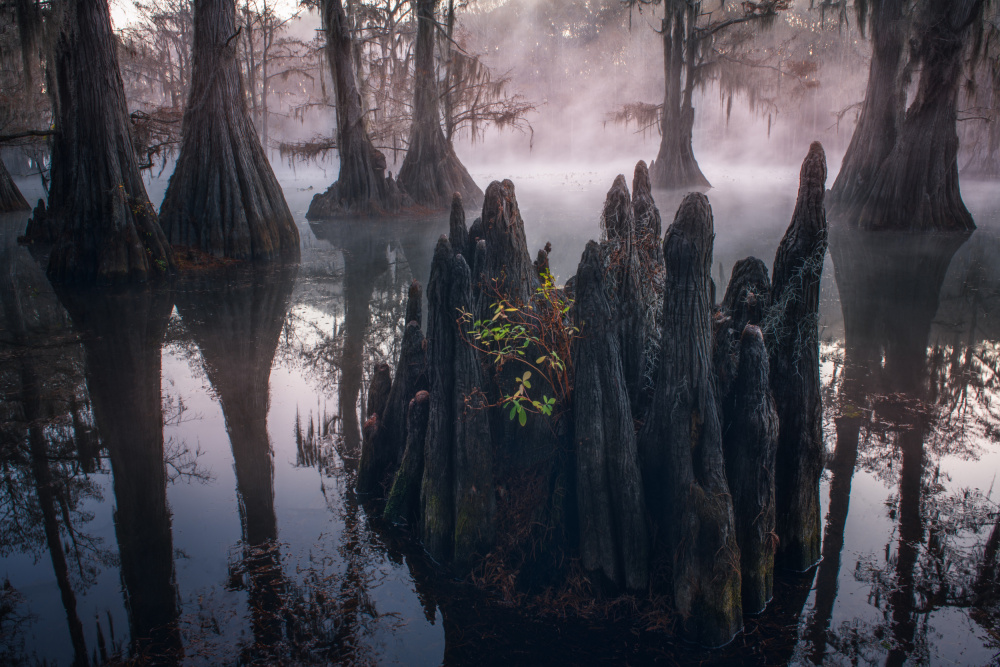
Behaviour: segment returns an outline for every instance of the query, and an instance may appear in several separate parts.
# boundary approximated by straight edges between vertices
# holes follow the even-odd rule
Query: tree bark
[[[438,0],[417,0],[415,4],[418,25],[415,57],[414,94],[413,116],[407,153],[399,173],[399,183],[417,204],[434,209],[447,208],[453,193],[459,193],[470,202],[477,203],[482,200],[483,194],[457,156],[451,143],[446,139],[441,126],[438,89],[434,59],[435,7]]]
[[[905,14],[907,0],[882,0],[872,3],[870,22],[872,54],[865,98],[857,124],[837,177],[831,189],[831,213],[839,218],[842,208],[846,209],[866,196],[873,184],[880,167],[893,148],[905,113],[905,97],[909,74],[905,66],[907,58],[905,50],[909,28],[909,21]]]
[[[697,42],[694,32],[698,15],[694,5],[701,3],[690,3],[688,8],[677,8],[662,21],[661,27],[663,38],[665,87],[664,104],[660,123],[661,141],[656,159],[650,166],[650,178],[655,187],[667,189],[693,188],[698,189],[712,187],[701,171],[693,153],[692,140],[694,119],[693,96],[695,81]]]
[[[656,556],[671,566],[671,589],[675,608],[683,617],[685,631],[693,640],[712,647],[727,644],[743,625],[740,600],[739,550],[736,541],[733,506],[724,472],[721,427],[712,374],[711,280],[713,229],[711,208],[705,196],[693,192],[686,197],[664,239],[664,253],[666,270],[659,369],[652,405],[638,440],[647,505],[660,536]]]
[[[415,525],[419,524],[420,493],[424,462],[423,457],[427,430],[429,406],[429,395],[427,391],[421,391],[408,403],[405,448],[400,466],[395,474],[384,512],[384,518],[391,523]]]
[[[734,509],[737,541],[740,550],[742,603],[744,614],[761,613],[772,598],[775,545],[775,486],[774,471],[778,432],[778,419],[768,381],[768,357],[762,333],[757,326],[750,324],[743,329],[739,344],[739,365],[731,398],[727,403],[723,441],[727,476]]]
[[[827,223],[824,205],[826,162],[822,146],[814,141],[801,167],[799,192],[791,223],[777,250],[772,271],[772,307],[765,323],[770,357],[770,380],[780,422],[776,475],[778,564],[791,570],[803,571],[813,566],[820,557],[820,519],[819,480],[823,465],[822,406],[820,391],[818,321],[820,279],[827,246]]]
[[[598,572],[618,586],[634,590],[645,589],[648,583],[648,535],[645,521],[644,494],[638,464],[634,425],[625,383],[616,323],[605,293],[601,252],[597,244],[591,241],[584,252],[577,274],[577,292],[573,315],[581,332],[574,351],[574,406],[576,454],[576,492],[578,512],[580,558],[584,569]]]
[[[423,542],[431,556],[440,562],[454,563],[460,568],[468,567],[475,554],[485,554],[495,538],[495,513],[494,456],[480,366],[476,352],[462,340],[456,320],[457,309],[472,310],[471,276],[463,256],[455,254],[446,237],[442,236],[437,245],[428,288],[427,362],[430,400],[421,492]]]
[[[56,10],[57,24],[50,64],[51,92],[55,130],[52,143],[51,190],[45,218],[32,218],[26,234],[29,239],[54,242],[48,269],[50,279],[61,282],[103,282],[144,281],[172,270],[173,256],[145,190],[134,153],[123,86],[118,64],[117,49],[106,0],[64,0]]]
[[[397,212],[409,201],[392,178],[391,173],[386,177],[386,157],[375,148],[368,133],[354,62],[353,40],[341,0],[322,0],[323,27],[326,34],[326,50],[336,88],[337,134],[337,146],[340,159],[339,179],[325,192],[314,197],[307,213],[309,220],[351,215],[383,215]]]
[[[234,0],[197,0],[194,5],[194,30],[192,83],[182,125],[183,139],[176,167],[159,213],[163,229],[172,243],[194,247],[214,255],[238,259],[274,259],[282,255],[296,256],[299,250],[299,233],[254,127],[247,108],[244,86],[236,58],[237,34]]]
[[[20,211],[30,211],[31,207],[22,195],[6,167],[0,159],[0,213],[4,213]]]

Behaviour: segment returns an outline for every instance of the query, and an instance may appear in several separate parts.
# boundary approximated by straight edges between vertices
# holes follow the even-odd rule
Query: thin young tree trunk
[[[165,232],[173,243],[197,248],[214,255],[240,259],[274,259],[283,255],[296,255],[299,249],[299,234],[280,187],[259,141],[246,106],[245,95],[236,57],[237,35],[234,0],[195,0],[194,68],[190,94],[183,122],[183,142],[175,171],[171,178],[161,209],[161,218]]]
[[[436,0],[417,0],[418,32],[415,57],[414,108],[408,151],[399,172],[399,182],[417,204],[436,209],[445,209],[451,202],[452,195],[457,191],[469,204],[476,204],[483,200],[483,194],[455,153],[453,146],[447,141],[441,127],[438,90],[434,59],[434,31],[437,24],[434,12]]]
[[[55,9],[55,42],[50,62],[55,131],[52,150],[51,191],[47,212],[30,220],[27,235],[30,239],[55,242],[48,267],[49,278],[61,282],[101,282],[142,281],[165,273],[173,267],[173,255],[150,203],[137,164],[130,133],[129,120],[107,0],[63,0]]]
[[[374,146],[369,135],[355,69],[354,42],[341,0],[323,0],[322,8],[327,54],[336,88],[337,146],[340,159],[339,179],[325,192],[314,197],[307,213],[309,220],[351,215],[382,215],[397,212],[408,201],[390,175],[386,177],[386,158]]]

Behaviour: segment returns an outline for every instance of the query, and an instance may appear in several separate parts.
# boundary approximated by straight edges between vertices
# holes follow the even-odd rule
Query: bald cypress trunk
[[[872,186],[882,163],[892,150],[896,140],[905,110],[905,90],[908,77],[905,66],[907,58],[906,49],[909,21],[904,11],[908,0],[882,0],[872,4],[870,24],[872,55],[865,98],[857,124],[837,177],[831,189],[831,212],[838,215],[841,206],[848,207],[865,196]]]
[[[694,73],[698,42],[694,32],[699,13],[698,9],[699,3],[688,3],[689,7],[673,9],[663,20],[661,27],[663,39],[665,86],[664,104],[660,123],[661,141],[657,157],[650,167],[650,177],[655,187],[672,189],[687,188],[707,188],[711,186],[702,172],[693,154],[692,139],[694,119],[693,96],[696,82]]]
[[[386,176],[386,160],[384,155],[375,148],[368,133],[364,110],[356,76],[354,42],[347,17],[341,0],[323,0],[321,6],[326,42],[326,52],[335,84],[337,120],[336,136],[340,163],[339,179],[325,192],[314,197],[307,213],[308,219],[318,219],[349,215],[381,215],[397,212],[408,200],[390,175]]]
[[[49,64],[55,131],[52,145],[51,190],[46,214],[30,221],[26,236],[34,240],[55,241],[48,268],[49,278],[62,282],[99,282],[142,281],[167,272],[173,265],[173,256],[145,190],[134,153],[123,86],[119,70],[116,45],[106,0],[61,0],[54,9],[54,45]]]
[[[236,57],[238,43],[234,0],[196,0],[194,4],[194,34],[192,83],[182,125],[183,137],[180,154],[160,211],[161,224],[171,243],[194,247],[214,255],[240,259],[274,259],[280,255],[299,252],[299,234],[280,187],[258,138],[248,111],[243,83]]]
[[[638,441],[647,503],[659,536],[653,557],[665,562],[671,570],[670,590],[676,610],[684,617],[685,632],[695,641],[712,647],[728,643],[743,625],[740,600],[739,551],[736,541],[733,506],[724,470],[721,425],[712,372],[711,280],[713,221],[708,199],[694,192],[686,197],[665,237],[664,250],[666,272],[661,331],[661,351],[654,397]]]
[[[0,159],[0,213],[31,210],[30,206],[21,193],[14,182],[9,172]]]
[[[415,203],[435,209],[445,209],[454,193],[458,193],[471,202],[477,203],[482,200],[483,194],[457,156],[451,143],[446,139],[442,129],[439,108],[439,95],[434,60],[435,8],[437,0],[417,0],[416,7],[418,26],[415,60],[414,100],[413,115],[408,150],[399,173],[399,183],[413,199]]]

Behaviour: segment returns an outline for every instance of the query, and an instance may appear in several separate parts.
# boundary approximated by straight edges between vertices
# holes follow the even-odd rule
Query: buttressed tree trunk
[[[9,172],[0,159],[0,213],[31,210],[30,206],[17,187]]]
[[[482,200],[483,194],[455,153],[453,146],[445,137],[441,125],[438,88],[434,60],[435,11],[436,0],[416,0],[418,27],[415,58],[414,103],[408,150],[399,173],[399,183],[417,204],[441,210],[448,206],[453,193],[459,193],[472,204]]]
[[[668,189],[691,188],[710,188],[710,184],[702,172],[693,154],[692,141],[694,119],[693,96],[695,85],[695,61],[697,41],[693,33],[698,19],[697,3],[687,3],[688,6],[669,10],[661,25],[663,39],[665,86],[664,106],[660,122],[661,141],[657,157],[650,167],[650,177],[654,186]]]
[[[706,197],[694,192],[686,196],[664,240],[665,281],[659,369],[652,404],[638,441],[647,505],[660,535],[654,556],[670,564],[674,606],[684,618],[685,630],[693,640],[712,647],[727,643],[743,627],[740,597],[739,553],[734,527],[733,505],[725,475],[720,420],[712,375],[711,279],[713,231],[712,212]]]
[[[56,27],[50,65],[51,94],[55,129],[52,146],[51,190],[46,214],[31,219],[26,236],[34,240],[55,242],[48,267],[49,278],[62,282],[101,282],[142,281],[167,272],[173,268],[173,256],[145,190],[134,153],[123,86],[118,64],[117,48],[106,0],[62,0],[54,7]]]
[[[576,486],[581,560],[585,569],[602,573],[608,580],[632,590],[642,590],[648,583],[648,536],[645,522],[644,495],[638,466],[634,427],[624,377],[614,316],[605,294],[601,250],[595,242],[589,242],[578,267],[574,316],[581,331],[574,353],[575,385],[574,389],[576,458]]]
[[[804,572],[820,559],[820,516],[819,483],[823,463],[822,408],[820,392],[818,322],[820,280],[827,246],[827,223],[824,204],[826,173],[825,153],[819,142],[813,142],[801,168],[798,197],[791,223],[777,250],[772,272],[772,307],[765,323],[770,357],[770,380],[780,422],[776,474],[778,564],[792,570]]]
[[[396,212],[408,201],[390,175],[386,176],[386,160],[384,155],[375,148],[368,133],[364,110],[356,76],[353,41],[348,20],[341,0],[322,0],[323,25],[326,39],[326,52],[336,88],[337,142],[340,164],[339,178],[325,193],[314,196],[307,213],[309,220],[349,215],[379,215]]]
[[[192,83],[182,125],[183,139],[179,156],[160,211],[160,221],[167,236],[173,244],[195,247],[213,255],[241,259],[271,259],[299,252],[299,234],[250,117],[236,54],[238,43],[234,0],[195,0],[194,5],[194,31]]]
[[[904,11],[908,0],[881,0],[871,4],[870,26],[872,53],[866,94],[856,128],[831,191],[832,213],[838,214],[841,206],[848,207],[865,196],[870,190],[879,168],[894,146],[905,109],[905,90],[908,77],[905,66],[906,58],[905,49],[909,27],[909,21]]]

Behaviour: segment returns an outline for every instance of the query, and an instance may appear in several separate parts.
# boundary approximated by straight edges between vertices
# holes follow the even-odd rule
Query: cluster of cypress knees
[[[384,363],[373,369],[356,491],[372,499],[386,521],[408,526],[432,558],[459,575],[470,575],[499,548],[521,550],[513,576],[524,589],[549,585],[565,574],[567,560],[579,563],[602,595],[613,591],[663,596],[680,618],[685,635],[706,646],[725,645],[743,628],[743,615],[760,613],[771,599],[775,566],[803,572],[820,559],[819,481],[823,454],[818,354],[818,289],[827,244],[825,151],[817,141],[803,161],[794,215],[776,253],[770,277],[764,261],[751,257],[738,261],[720,305],[711,275],[714,234],[711,206],[704,194],[688,193],[660,243],[661,219],[653,201],[646,164],[636,166],[631,196],[623,176],[617,176],[603,207],[603,241],[587,243],[576,274],[562,289],[572,304],[564,318],[578,329],[572,344],[572,396],[562,397],[553,417],[533,413],[522,427],[501,405],[521,372],[511,363],[499,368],[467,342],[460,311],[488,318],[498,300],[546,308],[535,298],[547,252],[531,261],[512,182],[493,182],[487,189],[481,216],[467,229],[461,197],[454,198],[449,233],[437,242],[427,289],[428,318],[422,330],[422,295],[416,280],[410,288],[403,336],[395,373]]]

